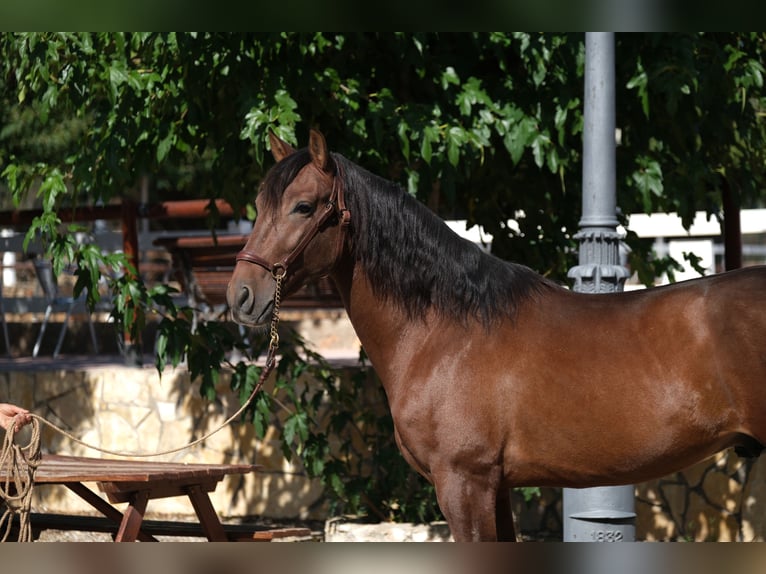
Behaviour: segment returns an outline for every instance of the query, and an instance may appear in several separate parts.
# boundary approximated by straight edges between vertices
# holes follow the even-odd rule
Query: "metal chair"
[[[40,347],[53,308],[66,309],[66,315],[53,354],[53,358],[58,356],[66,333],[70,317],[76,305],[81,304],[85,307],[90,332],[93,345],[94,353],[98,353],[98,345],[91,314],[85,305],[86,293],[82,294],[78,297],[60,295],[57,280],[53,273],[52,264],[48,259],[34,259],[34,265],[36,274],[47,303],[46,310],[39,334],[33,349],[32,357],[37,357]]]

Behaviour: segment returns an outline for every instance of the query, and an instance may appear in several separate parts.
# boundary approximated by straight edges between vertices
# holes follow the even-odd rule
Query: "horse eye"
[[[314,209],[314,205],[310,203],[306,202],[300,202],[294,207],[293,212],[297,214],[304,215],[309,215],[313,213]]]

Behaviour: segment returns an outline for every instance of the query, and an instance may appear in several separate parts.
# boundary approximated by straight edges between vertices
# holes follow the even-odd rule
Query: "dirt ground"
[[[244,520],[221,520],[225,523],[238,523],[245,522],[270,528],[283,528],[296,527],[309,528],[311,532],[311,539],[303,538],[299,539],[291,538],[276,541],[288,542],[303,541],[322,541],[324,537],[324,523],[320,521],[279,521],[268,519],[249,518]],[[111,533],[68,530],[59,530],[49,529],[42,531],[36,542],[112,542]],[[157,536],[158,541],[164,542],[206,542],[207,538],[201,537],[173,536]],[[195,517],[187,515],[154,515],[146,517],[149,519],[186,521],[195,521]]]

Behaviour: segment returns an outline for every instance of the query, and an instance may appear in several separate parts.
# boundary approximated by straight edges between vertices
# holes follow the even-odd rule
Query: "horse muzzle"
[[[229,284],[227,291],[227,301],[231,314],[232,320],[239,324],[247,326],[259,326],[267,324],[270,320],[274,307],[274,300],[272,295],[265,297],[259,297],[255,290],[247,283],[233,280]]]

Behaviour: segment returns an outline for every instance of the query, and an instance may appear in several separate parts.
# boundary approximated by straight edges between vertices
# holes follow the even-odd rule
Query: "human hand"
[[[11,426],[15,421],[15,431],[19,431],[23,427],[31,422],[32,418],[28,410],[22,408],[10,403],[0,403],[0,426],[7,430],[10,430]]]

